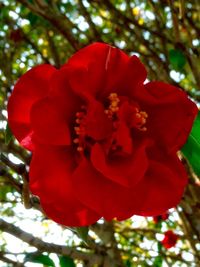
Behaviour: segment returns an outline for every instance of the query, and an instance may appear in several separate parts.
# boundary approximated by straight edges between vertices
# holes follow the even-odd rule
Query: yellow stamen
[[[111,93],[108,97],[109,101],[110,99],[110,104],[107,110],[103,111],[106,113],[104,114],[107,114],[109,119],[112,119],[114,114],[119,110],[119,105],[118,107],[120,100],[118,97],[117,93]]]
[[[78,146],[77,149],[78,152],[82,152],[84,150],[82,146]]]

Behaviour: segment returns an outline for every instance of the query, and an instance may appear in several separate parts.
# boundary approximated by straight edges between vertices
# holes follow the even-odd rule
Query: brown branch
[[[53,9],[51,9],[48,5],[42,8],[41,6],[41,2],[38,6],[32,4],[28,1],[24,0],[15,0],[18,2],[22,4],[32,11],[34,13],[44,18],[52,24],[67,40],[75,51],[76,50],[81,49],[82,45],[78,39],[74,37],[74,36],[71,31],[73,23],[65,16],[62,14],[57,12],[57,10]]]
[[[168,0],[170,8],[172,19],[173,24],[174,36],[176,43],[179,43],[180,41],[179,25],[179,23],[177,15],[175,10],[174,9],[173,1],[172,0]]]
[[[92,20],[90,14],[87,10],[82,1],[83,0],[78,0],[79,8],[80,13],[84,16],[90,26],[90,28],[93,33],[94,37],[93,39],[95,39],[97,41],[102,41],[102,38],[96,26]]]
[[[18,174],[20,175],[24,173],[25,171],[25,165],[20,163],[21,164],[16,164],[11,161],[2,153],[0,153],[0,160],[7,166],[13,170]]]
[[[26,166],[23,164],[16,164],[10,161],[5,155],[1,153],[0,156],[1,161],[7,166],[9,167],[22,177],[23,181],[22,190],[22,197],[25,208],[30,208],[32,207],[30,195],[28,180],[28,174],[26,170]],[[6,177],[10,178],[10,182],[15,180],[13,178],[12,180],[8,173]]]
[[[22,184],[15,180],[9,172],[2,166],[0,166],[0,176],[1,176],[12,186],[17,190],[17,192],[21,193],[22,189]]]
[[[14,261],[8,258],[3,254],[5,253],[0,252],[0,261],[10,264],[14,265],[12,266],[15,267],[24,267],[26,266],[22,263]]]
[[[52,56],[56,67],[59,68],[60,68],[61,64],[58,52],[56,47],[52,36],[51,35],[49,30],[47,28],[46,33],[47,37],[51,53]]]
[[[81,260],[85,260],[98,264],[102,264],[104,258],[100,255],[96,255],[92,253],[79,251],[74,248],[69,247],[46,242],[45,242],[38,238],[24,231],[17,227],[12,224],[0,219],[0,230],[6,232],[27,243],[31,246],[35,247],[42,252],[55,253],[57,254],[70,256],[71,258]]]

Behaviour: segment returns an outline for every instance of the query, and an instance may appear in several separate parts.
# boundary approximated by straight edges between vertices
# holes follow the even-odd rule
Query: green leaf
[[[5,134],[5,142],[7,146],[10,142],[13,136],[10,128],[8,124],[8,122],[6,127]]]
[[[178,71],[184,70],[183,69],[184,65],[185,67],[186,62],[186,58],[182,51],[178,49],[171,49],[169,52],[169,60],[172,66],[172,68]]]
[[[163,248],[162,243],[160,242],[158,242],[157,245],[158,252],[161,252]]]
[[[1,185],[0,196],[0,201],[5,201],[7,196],[7,192],[8,193],[13,191],[13,189],[11,186],[4,184],[6,185],[2,184],[4,185]]]
[[[33,253],[30,253],[26,254],[26,255],[24,260],[27,261],[35,263],[39,263],[45,265],[43,266],[48,266],[55,267],[55,265],[52,259],[47,255]]]
[[[156,267],[161,267],[162,265],[163,260],[161,256],[157,256],[154,261],[153,266]]]
[[[127,267],[131,267],[131,261],[128,259],[125,264],[126,266]]]
[[[196,174],[199,175],[200,175],[200,112],[199,112],[194,122],[192,130],[185,145],[183,146],[181,150],[184,155],[188,160]]]
[[[77,227],[75,228],[77,233],[80,238],[81,239],[85,242],[87,243],[88,239],[88,234],[89,228],[87,227]]]
[[[71,258],[67,256],[60,256],[59,259],[60,267],[75,267],[76,266],[72,258]]]
[[[34,26],[38,20],[38,16],[34,14],[31,12],[27,15],[27,18],[30,22],[31,26]]]

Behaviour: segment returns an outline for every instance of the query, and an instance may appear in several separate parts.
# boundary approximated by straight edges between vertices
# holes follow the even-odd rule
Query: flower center
[[[85,131],[85,117],[87,113],[87,110],[85,106],[82,106],[81,109],[81,111],[76,113],[76,121],[75,119],[76,126],[74,128],[76,137],[73,141],[77,146],[77,151],[80,152],[84,151]]]
[[[140,110],[139,106],[135,102],[130,102],[128,98],[120,96],[116,93],[110,93],[107,99],[107,103],[106,108],[102,108],[100,112],[97,117],[93,116],[93,119],[88,119],[88,110],[86,106],[82,106],[80,111],[76,113],[75,125],[74,129],[75,137],[73,141],[76,146],[76,150],[81,153],[90,152],[91,147],[97,142],[99,142],[105,145],[106,143],[111,144],[110,147],[111,151],[124,150],[120,144],[124,143],[120,139],[124,138],[122,132],[124,131],[130,133],[130,130],[133,128],[143,132],[148,131],[145,125],[148,116],[146,112]],[[108,135],[101,139],[97,139],[89,133],[88,129],[91,123],[94,125],[94,119],[96,131],[100,131],[99,127],[108,129]],[[104,119],[106,126],[101,122],[99,120],[100,117]],[[109,123],[110,127],[107,127]]]
[[[118,93],[111,93],[108,98],[110,100],[110,104],[108,108],[104,111],[108,116],[108,118],[115,122],[120,120],[120,116],[124,114],[123,119],[126,119],[127,122],[130,121],[129,126],[132,125],[131,128],[134,127],[141,131],[146,131],[147,129],[145,126],[148,115],[145,111],[141,111],[140,112],[139,107],[132,103],[133,104],[125,103],[127,104],[123,110],[121,109],[120,111],[120,99],[117,94]],[[116,124],[114,122],[114,129]]]

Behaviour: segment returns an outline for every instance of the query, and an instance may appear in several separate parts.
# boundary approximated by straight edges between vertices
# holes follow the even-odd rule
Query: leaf
[[[13,136],[13,135],[9,126],[7,122],[7,124],[5,132],[5,143],[7,146],[10,142]]]
[[[156,267],[161,267],[162,265],[163,260],[161,256],[157,256],[154,261],[153,266]]]
[[[163,247],[161,242],[158,242],[157,245],[158,252],[161,252]]]
[[[34,14],[31,12],[27,15],[27,19],[30,21],[31,26],[33,26],[37,23],[38,19],[38,16]]]
[[[33,253],[30,253],[26,254],[26,255],[24,260],[27,261],[35,263],[40,263],[46,266],[56,267],[55,266],[55,265],[52,259],[47,255]]]
[[[75,228],[77,233],[80,238],[81,239],[85,242],[87,243],[88,239],[88,234],[89,228],[87,227],[77,227]]]
[[[126,266],[127,267],[131,267],[131,261],[128,259],[125,264]]]
[[[6,201],[7,193],[12,192],[13,192],[13,188],[11,186],[4,184],[2,185],[1,183],[0,197],[0,201]]]
[[[71,258],[67,256],[60,256],[59,259],[60,267],[75,267],[76,266],[72,258]]]
[[[196,174],[199,175],[200,175],[200,112],[199,112],[194,122],[193,127],[186,143],[182,148],[181,150],[184,155],[188,160]]]
[[[178,71],[184,70],[183,69],[184,65],[185,67],[186,62],[186,58],[184,54],[181,50],[177,49],[171,49],[169,52],[169,60],[172,66],[172,68]]]

